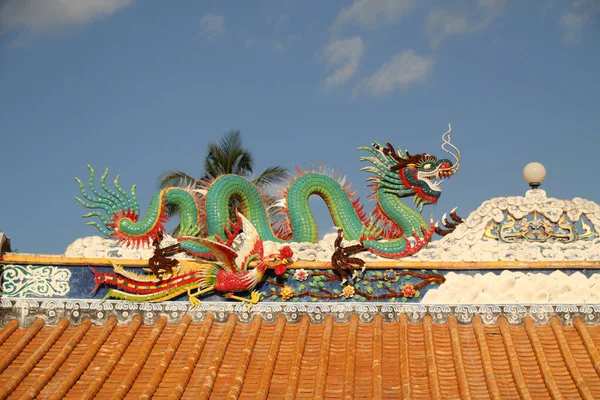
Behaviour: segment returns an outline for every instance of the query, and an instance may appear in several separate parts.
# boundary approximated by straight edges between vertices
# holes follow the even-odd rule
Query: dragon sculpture
[[[387,258],[401,258],[415,253],[429,242],[435,231],[433,220],[426,221],[421,215],[424,206],[436,203],[440,195],[442,182],[456,173],[460,164],[460,152],[450,141],[451,125],[442,136],[442,147],[453,159],[439,159],[427,153],[414,154],[394,148],[390,143],[373,143],[371,147],[359,147],[370,154],[359,159],[370,164],[361,169],[372,174],[368,179],[376,205],[372,213],[368,216],[345,182],[321,172],[299,170],[283,194],[276,215],[270,219],[264,197],[250,181],[238,175],[224,175],[195,188],[170,187],[163,189],[153,197],[143,219],[133,185],[130,195],[120,187],[117,176],[114,182],[115,190],[106,186],[107,169],[100,179],[102,191],[95,187],[95,171],[90,167],[89,193],[77,177],[84,200],[75,197],[85,208],[94,209],[83,217],[96,217],[100,220],[87,222],[105,235],[114,238],[123,244],[136,246],[153,243],[161,239],[165,229],[163,224],[167,219],[167,206],[178,209],[180,220],[177,249],[203,259],[214,258],[215,252],[202,238],[217,242],[226,237],[230,200],[235,197],[241,205],[240,213],[250,222],[263,241],[284,242],[318,242],[317,226],[310,209],[308,200],[310,196],[317,195],[325,201],[335,225],[341,229],[346,240],[360,240],[361,251],[368,251]],[[418,212],[400,199],[412,196]],[[345,255],[351,255],[360,251],[355,248],[351,254],[341,253],[341,266]]]

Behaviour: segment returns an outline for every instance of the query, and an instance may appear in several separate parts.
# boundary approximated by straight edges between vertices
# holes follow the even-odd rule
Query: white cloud
[[[437,47],[445,37],[453,35],[466,33],[469,29],[468,16],[460,12],[455,12],[445,9],[438,9],[430,12],[426,18],[426,32],[431,38],[431,43],[433,47]]]
[[[434,61],[431,58],[418,55],[412,50],[407,50],[394,56],[391,60],[387,62],[377,71],[372,75],[364,80],[361,84],[354,89],[353,97],[357,97],[361,91],[365,91],[374,96],[385,94],[405,87],[413,83],[424,81],[430,74],[433,68]]]
[[[284,48],[283,43],[281,40],[275,39],[272,42],[273,48],[278,52],[283,52]]]
[[[413,9],[413,4],[412,0],[355,0],[352,5],[342,10],[338,15],[332,26],[333,31],[339,30],[347,24],[354,23],[366,28],[374,28],[382,24],[387,24],[394,23],[400,20],[404,15],[409,13]]]
[[[275,37],[271,42],[273,49],[278,52],[281,53],[289,49],[293,45],[301,40],[302,40],[302,35],[297,33],[292,34],[284,35],[279,37]]]
[[[32,39],[43,34],[60,32],[64,28],[88,23],[94,19],[111,14],[131,4],[133,0],[6,0],[0,3],[0,26],[4,32],[12,30],[22,30]]]
[[[331,39],[324,49],[327,66],[336,68],[325,78],[325,85],[330,87],[342,84],[356,75],[366,47],[362,39],[358,35],[348,39],[339,39],[340,33],[346,25],[355,25],[371,29],[383,25],[395,24],[413,10],[413,0],[354,0],[351,5],[341,10],[331,26]]]
[[[223,35],[225,31],[224,24],[224,16],[213,13],[210,13],[203,16],[201,20],[201,24],[202,28],[201,34],[208,40],[212,40],[219,36]]]
[[[287,51],[298,42],[302,40],[303,37],[301,33],[294,33],[289,25],[290,17],[286,14],[282,14],[276,17],[266,16],[264,19],[267,24],[272,28],[271,38],[264,38],[248,37],[244,38],[244,46],[250,48],[269,48],[279,53],[283,53]]]
[[[591,22],[596,15],[600,15],[600,3],[596,0],[573,0],[573,9],[565,12],[561,16],[559,24],[564,31],[564,34],[562,39],[563,43],[571,45],[577,44],[581,42],[585,26]]]
[[[555,3],[556,0],[545,0],[542,10],[540,18],[543,20],[545,19],[551,9],[554,7]]]
[[[505,5],[505,0],[477,0],[477,7],[483,12],[486,17],[491,18],[495,18],[500,16],[503,14]]]
[[[563,42],[566,44],[576,44],[581,42],[582,34],[584,26],[586,23],[586,16],[583,14],[575,12],[569,12],[562,15],[560,21],[560,25],[564,30]]]
[[[473,33],[480,31],[488,27],[492,21],[502,15],[504,11],[505,0],[477,0],[476,5],[469,10],[452,10],[444,8],[438,8],[431,11],[427,16],[425,22],[425,32],[429,36],[432,47],[438,47],[444,39],[450,36]]]
[[[336,40],[328,44],[325,49],[325,55],[327,59],[327,65],[330,67],[336,67],[332,73],[326,78],[325,82],[327,86],[335,86],[345,82],[356,74],[359,65],[364,53],[364,43],[360,37],[352,37],[354,38]]]

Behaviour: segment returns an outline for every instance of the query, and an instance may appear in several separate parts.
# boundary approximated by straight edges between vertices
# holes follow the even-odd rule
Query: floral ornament
[[[293,255],[293,251],[289,246],[285,246],[280,249],[279,254],[282,259],[288,259],[292,257]]]
[[[293,256],[293,250],[289,246],[285,246],[280,250],[278,255],[271,255],[272,259],[265,263],[270,267],[274,267],[274,271],[277,276],[281,276],[287,272],[287,265],[291,263],[289,259]],[[280,262],[279,265],[275,263]]]
[[[299,281],[305,281],[308,277],[308,272],[304,269],[297,269],[294,274],[294,278]]]
[[[346,285],[348,286],[345,286],[342,292],[342,293],[346,298],[350,298],[354,296],[355,294],[355,290],[354,286],[350,285]]]
[[[292,287],[288,286],[284,286],[281,290],[280,293],[281,297],[283,300],[287,300],[293,297],[294,293],[294,289]]]
[[[415,287],[411,284],[406,284],[402,289],[402,293],[404,297],[408,298],[412,298],[415,295],[416,291]]]
[[[287,272],[287,268],[285,264],[278,264],[274,269],[275,274],[278,276],[280,276]]]
[[[384,272],[384,280],[386,280],[388,282],[395,282],[396,280],[396,275],[394,270],[393,269],[389,269]]]

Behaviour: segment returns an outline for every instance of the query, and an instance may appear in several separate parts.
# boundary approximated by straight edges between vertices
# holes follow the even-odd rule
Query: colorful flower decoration
[[[288,286],[284,286],[281,290],[280,293],[281,297],[283,300],[287,300],[293,297],[294,293],[294,289],[292,287]]]
[[[416,291],[416,290],[412,284],[406,284],[402,289],[402,293],[404,297],[409,298],[411,298],[415,295]]]
[[[355,291],[354,286],[350,285],[346,285],[348,286],[345,286],[342,293],[346,298],[350,298],[354,296],[355,295]]]
[[[293,255],[293,251],[289,246],[286,246],[282,247],[279,253],[280,257],[283,259],[287,259],[292,257]]]
[[[396,280],[396,275],[394,270],[393,269],[389,269],[384,272],[384,279],[388,282],[395,282]]]
[[[299,281],[305,281],[308,277],[308,272],[304,269],[297,269],[294,274],[294,278]]]
[[[285,264],[278,264],[274,269],[275,274],[278,276],[280,276],[284,274],[287,270],[287,268]]]

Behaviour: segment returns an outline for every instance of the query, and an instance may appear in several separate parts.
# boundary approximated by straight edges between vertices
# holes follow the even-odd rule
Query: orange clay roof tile
[[[232,314],[223,322],[218,322],[211,313],[198,322],[186,315],[177,323],[168,323],[168,316],[162,316],[148,327],[138,315],[125,325],[118,325],[115,317],[108,318],[103,326],[93,326],[89,319],[84,319],[79,326],[70,326],[66,317],[53,327],[44,327],[44,319],[38,318],[27,328],[18,328],[18,322],[9,322],[0,332],[0,398],[146,398],[303,399],[400,398],[423,399],[579,398],[588,399],[600,398],[598,347],[600,343],[600,325],[589,326],[576,316],[572,325],[563,325],[558,318],[551,316],[547,324],[538,325],[527,315],[522,323],[510,324],[505,317],[499,317],[497,323],[484,325],[477,315],[469,323],[462,323],[454,316],[449,317],[446,324],[435,323],[429,315],[422,322],[412,323],[404,313],[394,322],[387,322],[378,314],[369,322],[361,322],[355,313],[347,322],[336,322],[332,316],[327,316],[322,323],[314,323],[305,315],[296,323],[289,323],[282,314],[273,322],[266,322],[259,314],[246,324]]]

